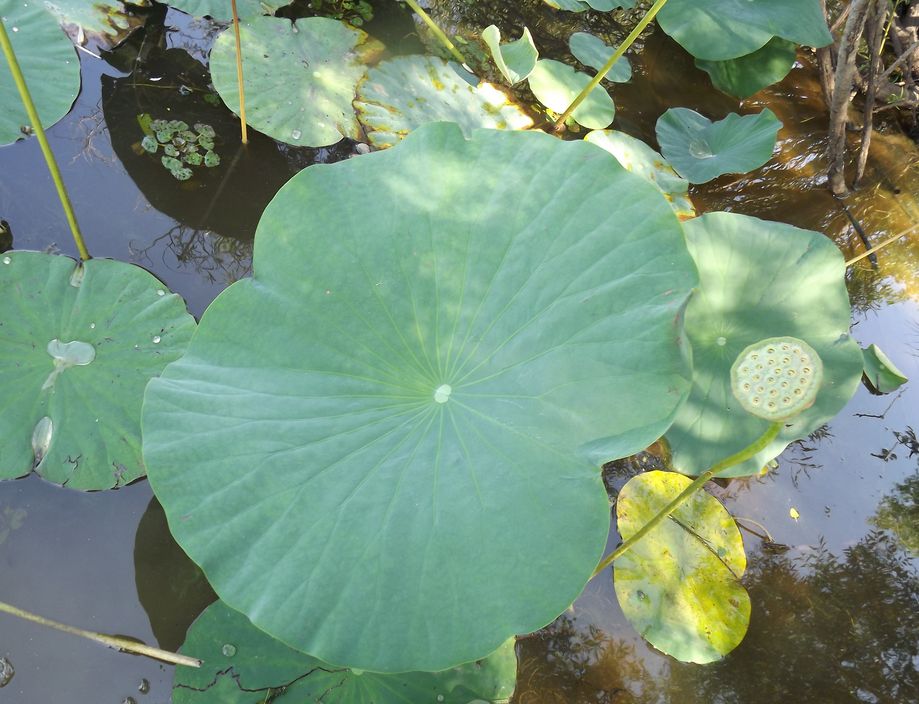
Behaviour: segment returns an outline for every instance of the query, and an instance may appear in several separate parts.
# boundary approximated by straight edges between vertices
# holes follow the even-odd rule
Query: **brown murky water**
[[[919,701],[919,443],[913,431],[919,420],[919,391],[913,381],[894,395],[876,397],[862,389],[831,425],[787,451],[768,476],[725,483],[716,493],[742,522],[750,566],[744,581],[754,602],[750,632],[741,646],[722,662],[704,667],[679,663],[649,648],[623,619],[607,572],[593,580],[571,610],[546,629],[519,640],[518,704],[579,703],[897,703]],[[205,118],[224,136],[224,162],[236,152],[231,118],[199,99],[207,90],[202,61],[213,29],[205,22],[190,22],[179,13],[157,11],[144,33],[104,60],[82,54],[83,90],[72,113],[49,133],[94,255],[140,263],[185,297],[197,316],[223,287],[248,273],[252,231],[262,209],[280,183],[311,163],[344,158],[354,152],[350,142],[322,150],[294,149],[259,139],[228,175],[190,192],[129,150],[134,136],[124,131],[125,117],[165,100],[176,115]],[[0,598],[68,623],[106,632],[125,633],[174,650],[197,613],[213,598],[204,580],[170,538],[160,509],[145,481],[118,491],[90,495],[59,489],[34,478],[0,484]],[[728,112],[770,108],[784,121],[778,157],[754,174],[720,179],[692,192],[700,210],[733,210],[820,230],[834,238],[848,257],[865,250],[854,220],[872,245],[919,222],[919,174],[915,146],[889,124],[875,138],[866,187],[840,203],[822,185],[826,115],[807,54],[786,80],[741,105],[713,90],[685,53],[660,33],[650,33],[631,84],[615,86],[617,127],[654,144],[654,121],[666,108],[682,104],[718,119]],[[0,655],[14,664],[16,675],[0,692],[0,703],[117,704],[127,698],[157,704],[168,702],[172,670],[0,615]],[[915,235],[878,252],[876,266],[865,258],[850,272],[856,336],[863,345],[877,342],[909,377],[919,378],[919,247]],[[35,139],[0,149],[0,218],[10,221],[16,248],[74,252]],[[515,4],[453,2],[432,3],[439,19],[475,30],[495,20],[504,34],[518,36],[522,12],[545,55],[563,55],[565,37],[581,29],[614,33],[617,27],[598,14],[560,15],[535,0]],[[408,50],[416,44],[405,16],[391,8],[376,28]],[[606,468],[612,493],[653,457]]]

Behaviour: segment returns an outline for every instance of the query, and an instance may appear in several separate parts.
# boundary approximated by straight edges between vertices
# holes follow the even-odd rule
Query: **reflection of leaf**
[[[5,506],[0,513],[0,545],[6,542],[12,532],[19,529],[23,524],[28,514],[26,510],[21,508],[12,508]]]
[[[715,498],[703,491],[698,491],[614,562],[614,586],[623,612],[639,633],[656,648],[682,661],[705,663],[720,659],[738,645],[746,632],[750,615],[750,598],[739,581],[746,567],[746,558],[740,533],[731,516]],[[626,541],[691,483],[690,479],[672,472],[651,471],[637,476],[628,482],[619,493],[616,504],[619,534]]]
[[[871,344],[870,346],[862,350],[864,362],[864,375],[870,385],[871,389],[881,394],[891,393],[908,381],[907,377],[901,372],[877,345]]]
[[[33,469],[49,481],[84,490],[105,489],[133,481],[145,473],[140,451],[140,407],[146,383],[182,354],[195,326],[180,296],[168,293],[164,285],[140,267],[105,259],[93,259],[78,265],[69,257],[14,251],[0,256],[0,299],[4,300],[3,333],[0,342],[0,436],[0,478],[15,478],[31,472],[38,453],[43,457]]]
[[[478,130],[467,140],[453,123],[421,126],[392,150],[304,170],[287,183],[262,216],[256,238],[255,277],[229,287],[207,310],[188,355],[147,388],[143,452],[154,490],[166,510],[177,542],[202,566],[222,598],[272,635],[325,661],[374,671],[437,670],[481,657],[515,633],[538,629],[570,605],[592,573],[606,539],[610,513],[598,463],[643,449],[665,430],[687,387],[688,368],[675,324],[696,278],[678,221],[656,188],[618,166],[613,157],[581,141],[565,142],[537,132]],[[639,273],[613,262],[646,260]],[[539,582],[539,589],[520,591],[520,584]],[[372,190],[374,199],[353,197]]]
[[[684,223],[688,245],[699,270],[700,286],[687,307],[685,327],[693,348],[693,390],[666,435],[673,453],[673,466],[682,473],[698,474],[756,440],[766,430],[768,423],[744,412],[730,390],[730,369],[738,354],[752,343],[775,336],[795,336],[805,341],[817,352],[824,364],[824,381],[814,405],[786,424],[777,439],[751,460],[730,469],[720,476],[743,476],[757,472],[794,440],[803,438],[836,416],[855,391],[863,369],[860,349],[848,333],[851,315],[844,279],[846,263],[836,244],[819,233],[732,213],[710,213]]]
[[[496,25],[491,25],[482,32],[481,37],[490,50],[496,65],[508,82],[514,84],[524,80],[532,71],[536,64],[538,53],[528,28],[524,27],[522,36],[518,40],[500,45],[500,31]]]
[[[514,691],[516,675],[516,657],[512,638],[486,659],[437,673],[414,672],[391,675],[356,673],[346,669],[331,667],[316,659],[290,648],[254,627],[245,617],[219,601],[212,605],[192,624],[182,651],[203,660],[205,665],[200,669],[181,666],[177,668],[173,697],[174,704],[262,704],[270,695],[275,702],[289,704],[354,704],[359,701],[377,704],[404,704],[408,702],[440,702],[444,704],[466,704],[472,700],[487,702],[507,702]]]

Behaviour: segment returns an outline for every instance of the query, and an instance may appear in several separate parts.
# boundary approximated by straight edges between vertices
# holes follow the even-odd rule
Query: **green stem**
[[[601,561],[594,572],[594,577],[608,567],[663,520],[672,514],[687,499],[711,479],[727,469],[750,459],[768,446],[775,438],[785,425],[780,422],[771,423],[761,437],[739,452],[719,462],[699,476],[668,504],[655,515],[636,532],[626,540],[612,553]]]
[[[8,64],[15,83],[38,141],[56,188],[75,242],[81,260],[88,260],[90,256],[83,239],[68,195],[35,106],[33,102],[2,19],[0,19],[0,46]]]
[[[616,63],[625,53],[650,23],[668,0],[657,0],[632,31],[619,46],[607,62],[585,88],[581,91],[555,123],[555,131],[560,131],[569,117],[601,82]]]
[[[4,602],[0,601],[0,611],[17,617],[67,633],[88,639],[114,649],[140,655],[175,664],[199,668],[203,662],[195,658],[170,652],[156,648],[124,638],[94,632],[69,626],[18,608]]]
[[[434,34],[450,52],[456,60],[465,65],[465,58],[459,51],[453,43],[424,10],[418,4],[415,0],[405,0],[411,9],[424,21]]]
[[[248,143],[245,98],[243,72],[242,55],[238,13],[236,0],[231,0],[231,6],[235,39],[237,79],[238,85],[240,109],[241,131],[241,141],[244,146]]]

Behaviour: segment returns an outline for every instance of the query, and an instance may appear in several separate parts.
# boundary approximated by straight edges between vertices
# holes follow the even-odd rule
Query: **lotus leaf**
[[[528,79],[531,91],[542,104],[556,113],[562,114],[579,94],[591,82],[592,77],[556,60],[540,59]],[[571,116],[577,123],[591,129],[603,129],[611,123],[615,116],[615,106],[613,100],[602,86],[598,85],[573,112]]]
[[[582,12],[592,9],[600,11],[610,11],[619,8],[631,8],[635,6],[637,0],[542,0],[549,6],[557,9],[574,12]]]
[[[486,43],[499,70],[509,83],[516,84],[529,76],[536,64],[538,53],[528,28],[524,27],[522,36],[519,40],[500,45],[500,31],[496,25],[491,25],[482,31],[482,40]]]
[[[293,21],[271,17],[255,17],[240,25],[243,59],[247,84],[246,97],[247,121],[252,127],[269,136],[292,145],[316,147],[333,144],[345,137],[358,138],[360,130],[352,105],[355,86],[365,72],[364,61],[382,48],[366,34],[339,21],[321,17],[314,17]],[[214,87],[230,109],[239,114],[234,31],[230,27],[218,36],[210,56],[210,65]]]
[[[715,498],[703,491],[696,491],[667,518],[657,525],[614,562],[614,584],[617,597],[625,615],[640,634],[659,650],[681,661],[704,664],[720,659],[738,645],[746,633],[751,611],[749,595],[739,581],[746,568],[746,557],[741,536],[733,518]],[[623,540],[628,539],[691,483],[689,479],[672,472],[650,471],[632,478],[621,490],[616,503],[618,530]]]
[[[864,368],[864,375],[870,385],[870,388],[881,394],[890,393],[908,381],[907,377],[898,369],[884,352],[877,345],[873,344],[863,350]]]
[[[72,45],[55,18],[46,11],[39,2],[25,3],[18,0],[0,0],[0,12],[43,126],[48,128],[68,113],[80,89],[80,64]],[[30,133],[29,121],[6,61],[0,61],[0,145],[12,143]]]
[[[358,97],[355,103],[360,121],[365,126],[369,142],[378,148],[393,146],[414,129],[423,124],[440,121],[449,121],[458,124],[467,136],[475,129],[483,127],[504,130],[523,130],[532,126],[532,120],[518,107],[510,102],[505,94],[492,85],[484,81],[475,86],[469,84],[461,74],[466,71],[458,65],[435,57],[413,55],[394,58],[383,62],[369,71],[366,78],[358,87]]]
[[[140,409],[145,383],[182,354],[195,326],[180,297],[166,292],[164,285],[139,267],[99,258],[78,265],[68,257],[31,252],[9,252],[0,256],[0,294],[5,305],[0,321],[0,384],[5,390],[0,403],[0,478],[18,478],[34,470],[51,482],[85,490],[105,489],[132,481],[145,474],[140,449]]]
[[[771,158],[776,142],[778,132],[782,125],[771,110],[765,109],[760,113],[742,116],[734,113],[717,122],[712,122],[695,111],[685,108],[671,108],[660,117],[656,126],[656,134],[663,155],[679,174],[692,183],[704,183],[727,173],[745,173],[761,166]]]
[[[600,71],[616,50],[609,46],[600,38],[585,32],[576,32],[569,39],[569,48],[576,59],[585,65]],[[632,71],[631,66],[627,58],[621,57],[613,66],[607,75],[605,79],[614,82],[627,82],[631,79]]]
[[[124,3],[117,0],[112,1],[100,0],[43,0],[44,6],[58,18],[75,43],[82,45],[90,37],[105,49],[111,49],[125,40],[134,30],[143,25],[144,18],[129,11]],[[147,0],[130,0],[130,4],[134,6],[148,7],[151,3]]]
[[[168,5],[196,17],[209,17],[217,21],[226,22],[232,22],[232,13],[230,0],[169,0]],[[272,15],[280,8],[290,4],[288,0],[237,0],[237,11],[240,19],[248,19],[263,15]]]
[[[714,61],[723,61],[751,54],[767,44],[775,36],[800,44],[815,47],[822,47],[832,42],[832,37],[827,27],[820,0],[669,0],[656,17],[661,28],[696,58]]]
[[[207,310],[188,353],[148,387],[143,420],[147,471],[178,543],[202,567],[220,597],[269,634],[328,663],[380,672],[435,671],[482,658],[512,635],[540,628],[569,606],[589,579],[606,541],[610,511],[598,468],[604,460],[642,450],[667,428],[689,385],[680,315],[696,276],[678,222],[656,188],[619,167],[613,156],[582,142],[565,142],[538,132],[477,130],[468,142],[454,123],[422,125],[393,149],[338,163],[308,167],[288,182],[264,212],[255,237],[254,278],[232,284]]]
[[[316,659],[292,649],[255,628],[245,617],[218,601],[209,607],[192,625],[182,650],[204,660],[205,666],[201,668],[178,667],[172,699],[174,704],[226,704],[227,700],[256,704],[264,702],[269,691],[280,690],[272,698],[272,702],[339,704],[404,704],[408,702],[441,702],[445,704],[466,704],[472,700],[507,702],[513,692],[516,678],[516,657],[512,638],[486,659],[454,669],[436,673],[419,672],[390,675],[367,673],[358,674],[346,669],[333,668]]]
[[[753,459],[728,470],[719,476],[742,476],[756,473],[793,441],[804,437],[832,419],[845,406],[857,387],[862,371],[862,352],[848,333],[851,311],[844,280],[845,266],[843,256],[833,242],[819,233],[732,213],[710,213],[684,223],[689,248],[700,272],[700,286],[686,310],[686,331],[693,345],[693,390],[666,436],[673,452],[673,468],[693,476],[751,444],[770,424],[743,411],[731,392],[730,370],[736,358],[746,347],[767,337],[794,336],[808,343],[824,362],[824,381],[814,405],[786,424],[777,438]]]
[[[546,4],[555,9],[572,12],[583,12],[591,9],[587,3],[580,0],[543,0]]]
[[[725,93],[741,99],[746,99],[767,86],[782,80],[791,71],[796,59],[796,47],[794,43],[775,36],[764,46],[751,54],[726,61],[710,61],[696,59],[696,66],[708,73],[714,86]]]
[[[642,141],[622,132],[611,130],[597,130],[588,134],[584,139],[613,154],[623,167],[653,183],[664,195],[679,218],[683,220],[695,217],[695,209],[688,195],[689,182],[681,178],[666,161],[663,157]]]

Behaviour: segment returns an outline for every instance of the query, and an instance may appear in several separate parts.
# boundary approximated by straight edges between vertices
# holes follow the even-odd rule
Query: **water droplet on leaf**
[[[228,643],[224,644],[221,650],[222,654],[226,657],[234,657],[237,652],[237,647],[232,644]]]

